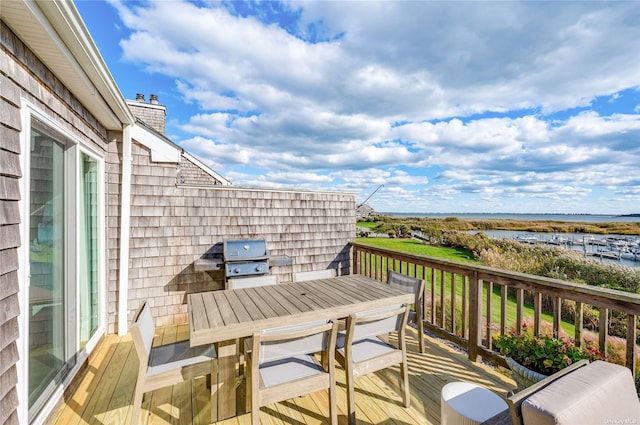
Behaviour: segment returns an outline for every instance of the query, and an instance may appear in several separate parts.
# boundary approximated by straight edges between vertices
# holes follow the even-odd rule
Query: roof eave
[[[37,2],[30,0],[6,0],[0,10],[2,18],[22,40],[71,92],[96,118],[100,123],[110,130],[121,130],[124,125],[133,125],[135,119],[72,1],[68,0],[58,1]]]

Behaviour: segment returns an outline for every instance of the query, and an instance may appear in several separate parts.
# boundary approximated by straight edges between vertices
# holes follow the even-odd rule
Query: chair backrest
[[[352,340],[356,340],[386,334],[391,332],[403,330],[407,322],[407,317],[408,309],[406,305],[395,305],[353,314],[349,320],[354,322],[354,328],[352,332]]]
[[[227,285],[226,289],[238,289],[256,287],[262,286],[273,285],[277,284],[277,275],[265,275],[263,276],[259,276],[239,278],[231,278],[227,279]]]
[[[312,280],[317,279],[331,278],[336,277],[337,273],[336,274],[336,269],[330,268],[328,269],[317,270],[302,272],[298,272],[294,273],[293,277],[293,281],[296,282]]]
[[[421,297],[424,290],[424,280],[417,278],[412,277],[390,270],[389,269],[387,278],[387,282],[390,286],[398,288],[416,294],[416,302]]]
[[[145,299],[138,309],[134,317],[134,322],[131,327],[131,331],[134,343],[140,362],[140,367],[147,366],[155,333],[155,324],[148,303]]]
[[[259,349],[259,363],[273,361],[305,354],[311,354],[326,350],[331,346],[335,345],[335,335],[337,328],[332,321],[322,320],[318,321],[267,329],[253,335],[254,350]]]

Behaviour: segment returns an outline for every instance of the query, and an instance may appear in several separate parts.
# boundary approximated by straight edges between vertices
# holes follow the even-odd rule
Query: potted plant
[[[508,333],[504,335],[493,335],[494,346],[500,353],[506,357],[507,363],[510,367],[514,379],[518,385],[518,391],[582,359],[594,360],[603,359],[602,353],[588,345],[581,347],[577,346],[572,340],[546,335],[535,336],[531,328],[524,326],[522,333]]]

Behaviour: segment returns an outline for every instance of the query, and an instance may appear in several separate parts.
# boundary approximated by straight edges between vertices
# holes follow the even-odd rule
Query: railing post
[[[481,344],[482,336],[482,282],[478,277],[477,271],[473,271],[470,277],[470,305],[469,314],[470,318],[468,358],[472,361],[477,361],[478,352],[478,348]]]
[[[575,333],[574,337],[575,343],[578,347],[582,347],[583,343],[582,341],[583,329],[583,320],[584,314],[583,303],[579,302],[575,302],[575,317],[574,319]]]
[[[626,366],[632,371],[632,376],[636,377],[636,346],[635,342],[636,338],[636,315],[628,314],[627,323],[626,348]]]
[[[605,308],[600,308],[599,311],[599,349],[601,353],[608,357],[607,349],[606,344],[607,342],[609,329],[608,328],[609,321],[608,320],[608,314],[609,310]]]
[[[356,247],[352,247],[352,260],[353,268],[352,273],[357,274],[359,274],[360,270],[359,269],[359,249],[356,245]]]
[[[561,310],[562,300],[560,297],[553,297],[553,333],[555,337],[559,337],[560,335],[561,314]]]

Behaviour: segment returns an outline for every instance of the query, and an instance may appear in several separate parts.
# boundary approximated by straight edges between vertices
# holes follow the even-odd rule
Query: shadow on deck
[[[459,352],[435,339],[426,337],[426,354],[418,354],[416,334],[415,330],[407,332],[411,402],[411,408],[403,409],[398,389],[399,366],[361,377],[356,380],[356,414],[359,424],[412,424],[419,425],[440,423],[440,390],[446,383],[463,380],[483,385],[503,395],[516,386],[511,378],[485,365],[469,361],[464,353]],[[130,334],[123,337],[111,334],[104,337],[92,355],[87,366],[68,389],[63,402],[49,423],[57,425],[96,424],[125,424],[130,422],[133,395],[137,373],[138,362]],[[140,424],[208,424],[210,416],[210,395],[203,377],[192,381],[145,394],[142,407],[144,418]],[[325,390],[261,408],[261,424],[320,424],[328,422],[328,395]],[[178,340],[188,339],[188,329],[186,325],[158,328],[154,343],[159,345]],[[337,365],[338,407],[339,423],[347,425],[345,371]],[[217,423],[227,425],[250,424],[250,414],[243,415]],[[239,385],[238,392],[243,393],[244,385]]]

